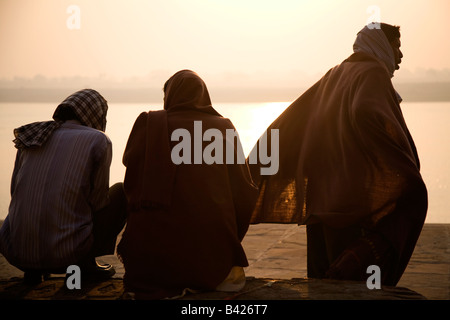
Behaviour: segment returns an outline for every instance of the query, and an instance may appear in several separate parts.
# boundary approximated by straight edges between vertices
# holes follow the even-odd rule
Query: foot
[[[28,285],[36,285],[42,282],[43,278],[43,276],[42,272],[38,271],[25,271],[24,274],[24,283]]]
[[[109,279],[113,276],[114,276],[116,272],[113,266],[109,264],[100,264],[94,260],[93,262],[83,266],[81,266],[81,270],[82,278],[89,280],[93,280],[96,281],[101,280],[105,280]]]

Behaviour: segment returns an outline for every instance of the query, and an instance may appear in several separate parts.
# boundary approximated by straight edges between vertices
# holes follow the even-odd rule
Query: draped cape
[[[142,112],[136,120],[129,137],[123,157],[123,163],[127,169],[124,181],[124,187],[126,191],[127,201],[130,207],[137,208],[143,208],[155,206],[170,206],[172,197],[172,188],[176,171],[176,167],[171,160],[169,134],[168,135],[167,113],[165,110]]]
[[[390,240],[405,261],[409,259],[424,222],[427,209],[427,191],[419,170],[420,165],[416,147],[406,124],[388,71],[381,61],[363,52],[353,54],[339,65],[331,69],[317,82],[288,107],[266,130],[269,137],[272,129],[279,129],[279,171],[274,175],[260,176],[261,163],[249,164],[253,178],[260,188],[260,194],[250,223],[285,223],[308,224],[319,222],[338,228],[359,224],[368,228],[375,228]]]

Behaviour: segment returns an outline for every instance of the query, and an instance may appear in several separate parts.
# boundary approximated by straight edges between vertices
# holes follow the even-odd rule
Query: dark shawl
[[[124,283],[127,291],[136,292],[140,298],[162,298],[179,294],[184,288],[199,289],[213,289],[223,281],[233,266],[246,267],[248,263],[241,242],[248,229],[250,217],[257,195],[257,188],[252,182],[247,164],[187,164],[173,165],[169,152],[178,141],[170,142],[170,136],[175,129],[184,128],[194,137],[194,121],[202,121],[203,131],[212,128],[220,130],[225,138],[226,129],[235,129],[230,120],[223,118],[213,109],[206,86],[198,75],[191,71],[183,70],[171,77],[166,85],[164,110],[143,113],[138,117],[128,140],[123,161],[126,167],[124,189],[130,204],[126,229],[118,248],[118,253],[124,263],[125,271]]]
[[[272,176],[260,176],[260,164],[250,165],[254,181],[260,186],[260,195],[251,222],[293,223],[306,224],[318,221],[337,228],[359,224],[371,228],[375,228],[390,240],[399,254],[400,268],[405,267],[414,247],[423,225],[427,209],[427,191],[419,171],[420,165],[416,149],[403,117],[389,74],[381,61],[362,52],[354,54],[334,68],[295,101],[270,125],[268,129],[279,129],[279,172]]]

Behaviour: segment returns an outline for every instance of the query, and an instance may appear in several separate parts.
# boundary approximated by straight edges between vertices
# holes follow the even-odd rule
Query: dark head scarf
[[[69,107],[74,113],[83,125],[102,131],[106,130],[106,117],[108,108],[107,101],[96,91],[92,89],[85,89],[77,92],[66,98],[56,109],[53,115],[53,121],[36,122],[19,127],[14,130],[15,139],[13,141],[18,149],[33,147],[39,147],[43,145],[56,129],[58,129],[64,121],[61,118],[62,109]]]
[[[174,111],[190,109],[221,116],[212,106],[212,105],[209,93],[205,83],[198,75],[198,74],[190,70],[181,70],[173,75],[166,83],[164,87],[165,94],[164,105],[164,109],[168,111]]]

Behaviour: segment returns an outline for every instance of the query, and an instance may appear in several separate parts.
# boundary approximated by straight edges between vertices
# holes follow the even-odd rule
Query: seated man
[[[367,267],[373,264],[381,268],[381,284],[396,285],[403,273],[411,256],[425,219],[427,208],[427,191],[419,170],[420,166],[417,152],[401,111],[399,96],[393,87],[391,79],[401,60],[399,27],[380,23],[365,27],[359,32],[354,45],[354,53],[339,65],[331,69],[316,83],[286,109],[268,128],[279,130],[279,172],[272,176],[259,176],[259,164],[251,167],[253,177],[260,187],[261,193],[251,222],[297,223],[307,225],[307,264],[309,277],[354,280],[368,280]]]
[[[78,265],[81,269],[81,279],[111,277],[115,272],[111,265],[100,265],[96,263],[95,257],[114,253],[117,235],[125,225],[126,203],[123,192],[123,184],[118,184],[109,189],[109,173],[112,154],[112,147],[109,139],[104,133],[108,106],[106,101],[96,90],[86,89],[72,94],[57,107],[53,116],[54,121],[36,122],[21,127],[14,130],[17,153],[11,184],[11,201],[8,214],[0,231],[0,251],[10,263],[25,272],[25,281],[29,283],[39,283],[43,275],[51,273],[65,273],[68,265]]]
[[[118,247],[118,254],[124,264],[125,269],[124,284],[126,292],[138,299],[158,299],[180,295],[184,289],[205,290],[237,291],[245,285],[244,267],[249,266],[241,242],[248,229],[251,214],[257,194],[257,187],[253,184],[244,156],[241,163],[227,163],[218,151],[228,143],[225,137],[227,130],[235,132],[234,127],[229,119],[223,118],[212,106],[206,85],[196,73],[183,69],[171,77],[164,87],[164,110],[144,112],[138,116],[132,130],[124,153],[123,162],[126,167],[124,186],[129,208],[126,228]],[[209,148],[212,144],[218,146],[213,161],[204,158],[205,154],[213,154]],[[241,146],[235,144],[229,149],[231,157],[239,153]],[[208,133],[214,133],[215,138],[209,137],[210,144],[205,143],[203,138]]]

